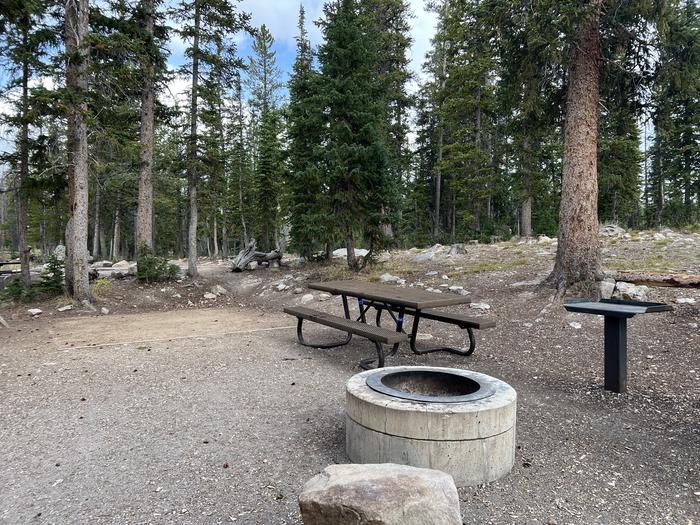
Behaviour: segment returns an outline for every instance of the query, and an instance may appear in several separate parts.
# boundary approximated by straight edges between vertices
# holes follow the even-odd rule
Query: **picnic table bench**
[[[423,354],[443,351],[465,356],[471,355],[475,349],[476,341],[473,330],[495,327],[495,322],[480,318],[469,317],[459,313],[440,310],[437,308],[468,303],[471,299],[450,294],[438,294],[417,288],[405,288],[389,285],[348,280],[342,281],[317,282],[309,284],[309,288],[341,296],[344,310],[344,317],[338,316],[304,307],[286,307],[283,311],[298,318],[297,334],[300,344],[320,348],[330,348],[348,344],[354,335],[361,336],[374,342],[377,352],[377,359],[363,359],[359,364],[366,369],[376,360],[378,367],[383,367],[387,357],[395,354],[400,344],[408,340],[412,351],[417,354]],[[416,343],[421,318],[433,320],[457,326],[467,331],[470,343],[469,348],[465,350],[448,347],[441,347],[418,349]],[[346,332],[347,336],[339,342],[316,344],[308,343],[303,336],[302,324],[306,320]],[[359,314],[355,320],[351,318],[348,297],[357,298]],[[381,317],[385,310],[391,317],[396,329],[385,328],[381,326]],[[370,308],[376,309],[376,326],[367,324],[367,314]],[[407,315],[413,317],[410,335],[404,331],[404,322]],[[390,353],[384,353],[383,344],[392,345]]]
[[[565,309],[571,312],[584,313],[604,316],[604,389],[619,393],[627,392],[627,319],[632,318],[636,315],[657,312],[672,311],[672,306],[660,303],[606,299],[599,301],[577,300],[565,304]]]

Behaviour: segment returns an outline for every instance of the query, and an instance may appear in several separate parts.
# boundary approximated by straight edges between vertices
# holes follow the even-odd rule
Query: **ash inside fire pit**
[[[481,384],[468,376],[467,372],[453,371],[445,372],[428,369],[417,368],[401,371],[379,371],[367,379],[367,385],[372,389],[378,392],[395,397],[414,401],[452,403],[471,401],[485,398],[493,394],[493,388],[488,385]]]

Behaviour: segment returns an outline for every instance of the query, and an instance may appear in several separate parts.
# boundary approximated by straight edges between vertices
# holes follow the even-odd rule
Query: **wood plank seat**
[[[380,327],[373,326],[368,324],[304,307],[298,306],[296,307],[285,307],[284,312],[297,317],[297,318],[311,321],[369,339],[384,344],[393,344],[402,342],[407,340],[407,335],[403,333]]]
[[[297,335],[301,345],[319,348],[330,348],[348,344],[353,334],[371,340],[375,344],[377,351],[377,367],[383,367],[385,355],[382,344],[394,345],[393,354],[400,343],[407,340],[408,336],[404,333],[372,325],[323,312],[301,306],[285,307],[284,312],[298,318]],[[302,326],[304,320],[316,323],[346,332],[348,334],[345,340],[336,343],[316,344],[307,343],[303,337]],[[376,359],[364,359],[359,364],[366,369]]]

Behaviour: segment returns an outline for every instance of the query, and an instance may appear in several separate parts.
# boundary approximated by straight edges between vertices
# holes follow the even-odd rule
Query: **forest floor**
[[[374,347],[358,339],[346,347],[324,350],[302,347],[295,342],[295,320],[281,313],[282,306],[301,303],[310,281],[351,276],[342,262],[231,274],[228,264],[202,261],[199,279],[145,286],[130,279],[100,282],[95,292],[97,310],[108,308],[109,315],[75,309],[58,313],[66,298],[22,305],[0,305],[0,313],[10,326],[0,331],[0,523],[185,523],[300,524],[297,499],[304,482],[331,463],[344,463],[344,384]],[[416,250],[396,252],[354,277],[374,281],[386,273],[450,293],[441,285],[462,286],[473,302],[489,304],[488,312],[461,306],[454,309],[496,319],[497,328],[477,333],[477,351],[469,358],[443,354],[416,356],[403,348],[388,364],[426,364],[467,368],[504,379],[518,391],[517,454],[512,474],[495,483],[459,490],[465,524],[700,524],[700,289],[651,288],[648,299],[674,304],[673,312],[639,316],[629,322],[629,393],[615,394],[602,390],[602,318],[567,313],[549,290],[537,289],[533,282],[545,276],[552,266],[556,245],[545,239],[541,242],[468,245],[466,254],[447,258],[440,249],[430,262],[415,263]],[[654,238],[651,233],[603,239],[606,268],[664,270],[700,273],[700,235],[676,233]],[[426,321],[423,330],[434,342],[462,345],[464,333]],[[314,292],[311,306],[341,312],[340,301]],[[37,318],[26,314],[31,306],[44,310]],[[203,297],[222,286],[215,300]]]

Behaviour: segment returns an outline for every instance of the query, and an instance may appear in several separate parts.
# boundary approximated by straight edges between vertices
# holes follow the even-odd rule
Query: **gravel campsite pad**
[[[304,482],[330,464],[344,462],[344,385],[362,358],[373,354],[373,346],[360,339],[343,348],[323,350],[302,347],[295,342],[295,320],[280,313],[283,305],[301,304],[307,281],[338,277],[343,271],[341,263],[332,266],[308,265],[299,269],[230,274],[224,265],[206,265],[199,281],[140,287],[133,281],[117,281],[96,305],[110,307],[110,315],[78,311],[57,312],[60,302],[37,305],[45,312],[31,318],[23,305],[1,311],[10,328],[0,328],[0,523],[191,523],[300,524],[297,499]],[[378,279],[381,273],[398,274],[410,286],[420,282],[439,290],[442,283],[467,290],[481,309],[461,305],[454,310],[496,319],[498,327],[478,333],[477,351],[469,358],[440,354],[414,356],[404,347],[388,364],[451,366],[471,369],[505,380],[518,391],[516,466],[508,477],[492,484],[459,490],[463,519],[466,524],[698,524],[700,517],[700,367],[699,290],[651,289],[649,299],[674,304],[674,312],[637,317],[629,322],[629,393],[622,395],[602,390],[602,318],[566,313],[558,300],[528,282],[543,275],[551,265],[552,246],[536,245],[468,247],[466,255],[413,265],[414,253],[407,252],[357,278]],[[456,328],[425,322],[423,344],[461,344],[465,335]],[[340,313],[340,301],[314,293],[309,306]],[[215,284],[229,291],[209,301],[202,298]],[[455,270],[477,263],[479,271]],[[624,253],[619,246],[608,246],[609,253]],[[324,329],[310,327],[312,337]],[[679,295],[696,301],[676,301]]]

